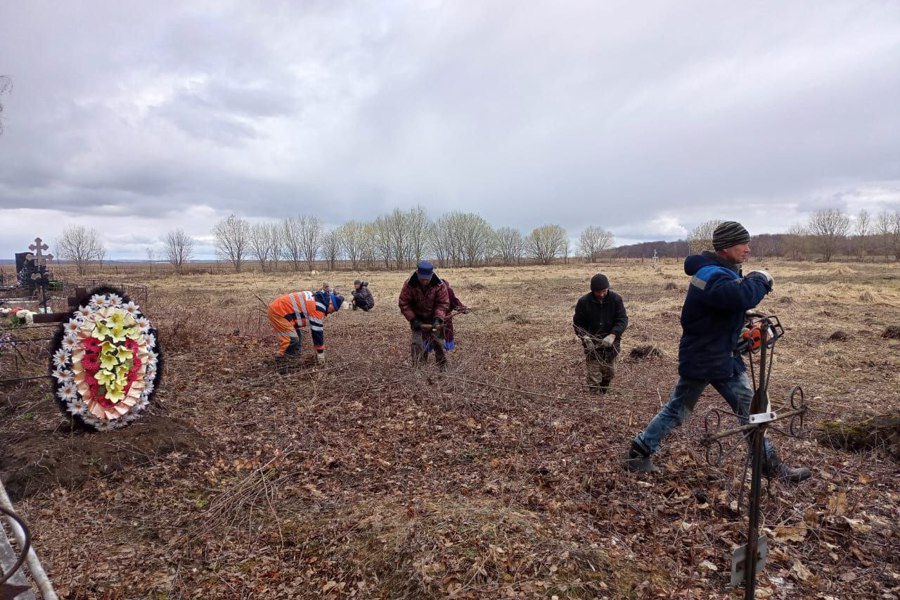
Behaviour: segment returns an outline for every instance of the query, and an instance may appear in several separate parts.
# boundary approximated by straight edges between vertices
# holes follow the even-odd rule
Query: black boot
[[[772,455],[764,458],[764,475],[770,479],[776,479],[788,483],[799,483],[811,477],[811,472],[809,468],[805,467],[791,467],[783,463],[780,459],[777,454],[773,452]]]
[[[650,453],[633,440],[629,451],[623,463],[624,468],[629,471],[650,473],[659,471],[659,468],[654,465],[650,458]]]

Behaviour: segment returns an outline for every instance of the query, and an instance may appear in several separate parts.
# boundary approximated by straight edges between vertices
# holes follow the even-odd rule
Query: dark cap
[[[740,223],[733,221],[724,221],[715,228],[713,236],[713,244],[714,250],[718,251],[742,244],[746,244],[750,242],[750,234]]]
[[[434,269],[432,263],[426,260],[423,260],[418,263],[416,273],[418,278],[423,279],[427,279],[432,277]]]
[[[590,288],[592,292],[607,289],[609,288],[609,280],[604,274],[598,273],[592,277],[590,284]]]

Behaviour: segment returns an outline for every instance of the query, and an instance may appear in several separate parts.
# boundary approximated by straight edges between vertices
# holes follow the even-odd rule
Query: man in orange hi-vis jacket
[[[279,338],[278,362],[280,367],[284,366],[286,361],[299,356],[301,348],[300,328],[309,326],[318,364],[325,365],[324,316],[339,310],[344,298],[333,291],[329,293],[323,290],[313,292],[307,291],[292,292],[276,299],[268,307],[268,318]]]

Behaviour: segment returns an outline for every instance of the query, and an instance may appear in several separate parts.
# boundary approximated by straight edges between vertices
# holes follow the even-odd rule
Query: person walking
[[[354,289],[351,293],[352,298],[351,305],[353,310],[361,309],[366,313],[374,307],[374,299],[372,294],[368,287],[368,282],[357,279],[353,283]]]
[[[615,375],[617,357],[620,351],[621,337],[626,329],[629,321],[622,297],[610,289],[608,277],[599,272],[590,280],[590,291],[577,301],[573,318],[573,328],[577,337],[581,340],[585,354],[588,388],[591,393],[599,395],[606,394]]]
[[[742,425],[747,423],[754,391],[738,348],[740,333],[745,322],[746,311],[755,307],[773,288],[774,280],[768,272],[761,270],[742,276],[741,266],[750,254],[750,235],[742,225],[734,221],[725,221],[715,228],[713,236],[714,252],[707,251],[687,257],[684,264],[685,273],[691,278],[681,315],[682,335],[679,345],[679,379],[667,402],[642,432],[633,439],[624,463],[626,470],[644,472],[659,471],[650,459],[664,438],[689,417],[703,391],[710,385],[723,397],[737,416]],[[803,467],[790,467],[782,463],[773,444],[765,438],[765,476],[791,482],[803,481],[811,475],[810,469]]]
[[[410,324],[411,332],[411,354],[414,366],[424,365],[427,359],[427,349],[429,345],[434,350],[436,363],[443,371],[446,367],[447,362],[442,329],[450,309],[449,295],[446,286],[434,271],[433,264],[425,259],[418,263],[416,270],[404,284],[401,290],[398,303],[401,312]]]
[[[325,355],[324,320],[325,316],[339,310],[344,298],[333,291],[329,293],[323,290],[313,292],[309,291],[292,292],[277,298],[268,305],[267,315],[273,329],[279,337],[279,344],[276,365],[280,373],[289,369],[289,363],[299,358],[301,349],[300,328],[309,326],[318,365],[325,365]]]

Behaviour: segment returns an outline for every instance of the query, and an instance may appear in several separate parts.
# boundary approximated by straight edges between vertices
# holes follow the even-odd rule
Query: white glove
[[[774,286],[774,280],[772,276],[767,271],[763,270],[752,271],[752,272],[748,274],[748,277],[756,274],[762,276],[765,280],[767,284],[770,289]]]
[[[587,352],[593,352],[595,349],[595,344],[592,338],[586,337],[582,339],[584,347]]]
[[[608,335],[602,339],[601,344],[602,347],[612,347],[615,340],[615,336],[614,334],[610,334]]]
[[[316,356],[317,364],[321,366],[324,366],[326,362],[324,350],[323,352],[319,352]]]

